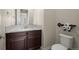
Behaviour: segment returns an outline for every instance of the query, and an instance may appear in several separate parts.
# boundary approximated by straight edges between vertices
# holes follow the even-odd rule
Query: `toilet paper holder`
[[[67,31],[70,32],[75,26],[76,28],[76,25],[70,24],[69,26],[71,27],[70,30]],[[66,24],[58,23],[58,25],[57,23],[58,27],[62,27]],[[66,31],[66,29],[63,30]]]
[[[59,23],[57,24],[59,28],[60,27],[64,26],[64,24]]]

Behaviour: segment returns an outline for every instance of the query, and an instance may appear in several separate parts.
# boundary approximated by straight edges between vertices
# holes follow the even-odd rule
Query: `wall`
[[[56,20],[56,15],[55,10],[49,9],[45,9],[44,12],[44,24],[43,29],[44,39],[43,43],[44,41],[44,48],[50,48],[52,45],[53,44],[55,43],[56,37],[56,22],[55,18]]]
[[[0,9],[0,34],[3,38],[0,39],[0,50],[5,50],[6,46],[5,45],[5,27],[4,18],[6,17],[3,17],[4,11],[3,9]]]
[[[49,49],[52,45],[53,44],[54,44],[56,37],[56,22],[55,18],[56,18],[55,10],[49,9],[37,9],[35,10],[34,11],[34,24],[39,25],[43,26],[42,27],[42,49]]]
[[[0,11],[0,28],[1,26],[1,9]],[[0,31],[1,33],[1,29]]]
[[[77,9],[66,9],[68,10],[64,9],[66,10],[60,9],[62,10],[56,10],[56,18],[57,24],[59,22],[64,23],[68,23],[77,25],[76,29],[75,27],[71,32],[65,32],[61,30],[61,29],[56,26],[56,31],[57,37],[57,42],[59,40],[58,37],[59,38],[58,34],[61,33],[62,33],[74,36],[73,49],[79,49],[79,10]]]
[[[33,24],[40,25],[42,26],[44,23],[43,24],[44,20],[44,10],[42,9],[34,9],[34,15],[33,20],[34,20]]]

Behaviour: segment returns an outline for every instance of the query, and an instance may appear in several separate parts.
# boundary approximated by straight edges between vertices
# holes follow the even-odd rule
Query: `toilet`
[[[63,34],[59,34],[60,38],[60,42],[61,43],[52,45],[51,50],[67,50],[72,49],[73,40],[73,36],[71,36]]]

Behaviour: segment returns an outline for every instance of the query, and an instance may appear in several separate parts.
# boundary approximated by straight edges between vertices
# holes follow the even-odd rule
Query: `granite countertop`
[[[42,29],[42,27],[38,25],[30,25],[26,26],[16,25],[17,26],[12,26],[6,27],[5,32],[8,33],[18,32],[27,31],[40,30]]]

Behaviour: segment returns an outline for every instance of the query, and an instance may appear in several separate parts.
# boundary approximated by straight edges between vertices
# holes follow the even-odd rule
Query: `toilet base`
[[[54,44],[51,48],[51,50],[67,50],[69,49],[61,44]]]

